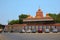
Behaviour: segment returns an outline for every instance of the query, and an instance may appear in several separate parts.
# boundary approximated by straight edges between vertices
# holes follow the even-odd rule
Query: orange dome
[[[37,10],[35,18],[43,18],[43,13],[40,8],[39,10],[38,8],[38,12]]]
[[[48,13],[47,12],[46,17],[50,17]]]
[[[47,18],[51,18],[47,12],[46,17]]]
[[[27,18],[34,18],[31,16],[29,14]]]

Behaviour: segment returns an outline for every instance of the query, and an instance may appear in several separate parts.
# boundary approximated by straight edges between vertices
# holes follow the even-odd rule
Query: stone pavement
[[[0,40],[60,40],[60,33],[0,33]]]

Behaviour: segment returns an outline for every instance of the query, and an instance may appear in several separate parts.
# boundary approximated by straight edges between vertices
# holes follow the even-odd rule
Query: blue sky
[[[58,14],[60,11],[60,0],[0,0],[0,24],[8,24],[8,21],[13,20],[14,18],[14,20],[18,19],[18,16],[23,13],[24,14],[29,14],[33,16],[35,16],[37,9],[38,11],[39,6],[40,8],[43,12],[44,16],[46,13],[54,13]]]

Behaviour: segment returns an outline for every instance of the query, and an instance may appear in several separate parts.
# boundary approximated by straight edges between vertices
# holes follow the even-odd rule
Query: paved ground
[[[0,40],[60,40],[60,33],[0,33]]]

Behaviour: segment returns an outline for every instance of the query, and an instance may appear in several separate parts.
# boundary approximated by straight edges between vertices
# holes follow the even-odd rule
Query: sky
[[[8,21],[13,20],[19,19],[19,17],[18,16],[22,14],[29,14],[33,16],[37,15],[36,14],[36,11],[40,8],[43,12],[43,13],[45,17],[46,13],[54,13],[58,14],[60,11],[60,0],[0,0],[0,24],[2,24],[7,25],[8,23]]]

